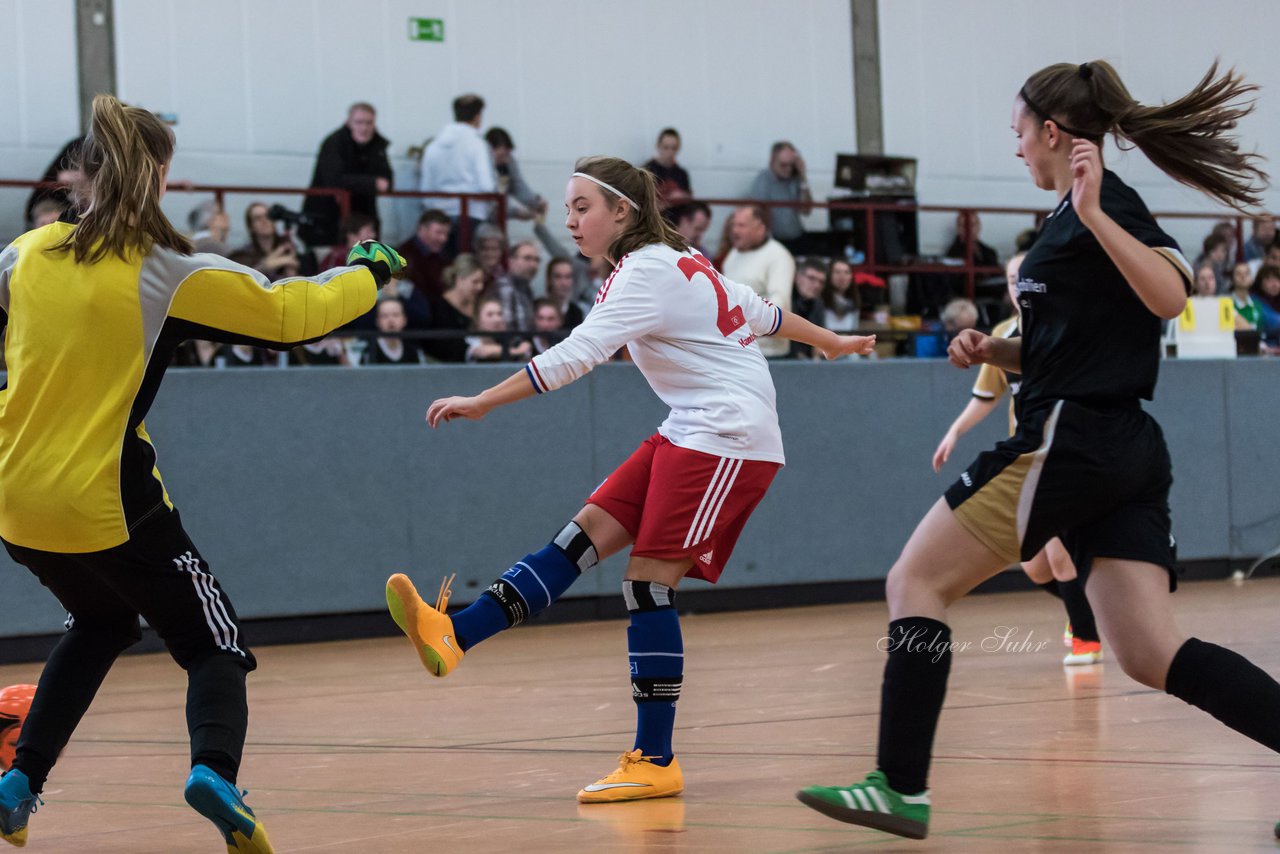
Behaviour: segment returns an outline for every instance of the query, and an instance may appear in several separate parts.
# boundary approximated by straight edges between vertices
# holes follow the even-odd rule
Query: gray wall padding
[[[666,412],[633,365],[605,365],[571,387],[496,411],[483,422],[455,422],[433,431],[422,421],[427,404],[440,395],[473,393],[508,376],[513,367],[171,371],[147,422],[167,485],[189,532],[245,618],[381,609],[385,575],[406,570],[433,597],[441,575],[456,571],[455,602],[469,601],[515,560],[545,544],[599,482],[659,425]],[[959,372],[942,361],[901,360],[871,363],[773,364],[788,463],[747,526],[721,585],[750,586],[883,577],[917,521],[976,453],[1002,436],[1007,422],[1003,406],[967,437],[940,476],[930,470],[931,455],[948,424],[967,402],[974,372]],[[1280,362],[1266,360],[1165,362],[1154,412],[1165,429],[1175,462],[1173,509],[1180,559],[1240,558],[1258,554],[1280,542],[1280,442]],[[64,614],[28,572],[2,557],[0,568],[0,636],[58,632]],[[617,556],[576,584],[569,595],[617,594],[624,558]]]

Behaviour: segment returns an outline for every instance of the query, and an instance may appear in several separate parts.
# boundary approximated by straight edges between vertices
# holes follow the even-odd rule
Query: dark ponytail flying
[[[1257,165],[1259,155],[1240,152],[1236,137],[1227,134],[1254,108],[1254,100],[1238,100],[1259,90],[1232,69],[1219,76],[1216,60],[1190,93],[1166,104],[1147,106],[1135,101],[1110,63],[1099,60],[1078,65],[1062,63],[1049,66],[1028,77],[1019,95],[1028,111],[1044,120],[1054,120],[1065,133],[1099,142],[1110,132],[1121,149],[1136,147],[1167,175],[1237,209],[1261,206],[1261,194],[1269,178]]]

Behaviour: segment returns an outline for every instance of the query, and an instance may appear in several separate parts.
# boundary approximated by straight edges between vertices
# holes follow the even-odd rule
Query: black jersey
[[[1068,194],[1052,214],[1022,264],[1017,285],[1022,331],[1020,410],[1027,412],[1048,402],[1061,399],[1107,405],[1152,398],[1158,373],[1162,320],[1146,308],[1090,230],[1081,223]],[[1160,229],[1137,193],[1107,169],[1100,190],[1101,209],[1132,236],[1161,253],[1191,285],[1193,276],[1175,241]]]

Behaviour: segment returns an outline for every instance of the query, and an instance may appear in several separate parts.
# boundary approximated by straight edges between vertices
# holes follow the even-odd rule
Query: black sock
[[[1203,710],[1231,728],[1280,753],[1280,684],[1268,674],[1239,654],[1217,645],[1190,638],[1179,649],[1171,663],[1166,679],[1166,692]]]
[[[925,790],[936,726],[944,700],[951,661],[951,633],[947,624],[925,617],[908,617],[890,622],[888,638],[889,647],[882,688],[878,751],[878,769],[885,773],[891,788],[902,794],[916,794]]]
[[[1037,584],[1038,587],[1058,599],[1063,599],[1062,594],[1059,589],[1058,582],[1054,579],[1050,579],[1049,581]]]
[[[1072,629],[1072,636],[1083,641],[1098,642],[1100,639],[1092,609],[1085,595],[1084,588],[1079,578],[1068,581],[1059,581],[1058,586]]]

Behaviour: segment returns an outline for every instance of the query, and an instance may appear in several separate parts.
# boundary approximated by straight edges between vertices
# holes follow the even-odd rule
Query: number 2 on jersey
[[[677,268],[692,282],[695,275],[701,273],[709,280],[716,293],[717,307],[717,327],[723,336],[727,337],[745,324],[745,317],[741,306],[734,305],[730,310],[728,296],[720,274],[701,254],[690,257],[682,257],[677,264]]]

